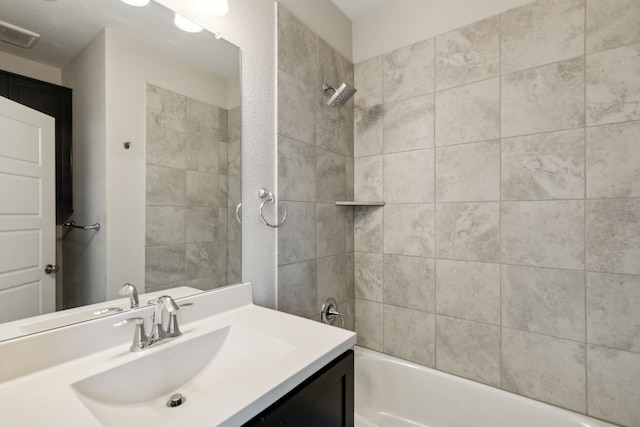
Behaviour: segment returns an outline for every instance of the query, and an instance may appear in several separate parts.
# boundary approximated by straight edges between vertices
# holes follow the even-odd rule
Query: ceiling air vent
[[[30,48],[34,46],[39,39],[41,35],[6,22],[0,21],[0,41],[6,42],[12,44],[25,48]]]

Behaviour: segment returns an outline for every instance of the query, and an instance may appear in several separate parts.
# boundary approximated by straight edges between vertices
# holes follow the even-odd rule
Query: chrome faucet
[[[135,329],[133,341],[129,351],[136,352],[141,351],[151,346],[160,344],[183,335],[179,328],[176,313],[180,308],[170,296],[165,295],[149,302],[156,305],[152,317],[152,330],[150,335],[145,334],[144,319],[139,317],[130,318],[116,323],[113,326],[121,326],[131,322],[135,322]],[[165,329],[164,314],[166,310],[169,316],[167,329]]]
[[[139,307],[139,301],[138,294],[136,288],[133,284],[129,283],[125,283],[118,292],[120,295],[129,296],[130,300],[130,305],[131,309]]]

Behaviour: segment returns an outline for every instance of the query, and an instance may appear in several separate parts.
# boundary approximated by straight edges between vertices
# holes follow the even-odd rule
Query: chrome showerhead
[[[323,86],[323,92],[328,96],[327,91],[334,91],[327,103],[328,107],[341,107],[356,93],[357,89],[343,82],[340,87],[337,89],[325,83]]]

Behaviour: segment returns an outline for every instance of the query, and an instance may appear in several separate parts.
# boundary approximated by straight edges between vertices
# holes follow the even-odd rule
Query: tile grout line
[[[503,151],[502,140],[502,108],[503,104],[502,95],[502,83],[503,79],[502,72],[502,15],[501,13],[498,18],[498,46],[499,68],[499,105],[500,136],[499,140],[500,145],[499,172],[499,195],[500,203],[498,220],[499,254],[499,305],[499,321],[500,325],[499,330],[499,379],[500,389],[504,389],[503,378],[503,330],[502,307],[502,231],[502,155]]]
[[[585,377],[585,384],[584,388],[585,394],[585,414],[589,414],[589,401],[588,397],[589,393],[588,358],[588,347],[587,343],[588,331],[588,316],[587,312],[588,308],[587,294],[588,290],[587,283],[587,212],[587,202],[588,198],[587,189],[587,119],[587,36],[588,21],[587,16],[588,0],[584,1],[584,26],[583,35],[584,39],[583,66],[583,71],[584,85],[583,89],[584,125],[583,133],[584,143],[584,194],[583,211],[584,219],[583,228],[584,244],[583,248],[584,284],[584,325],[585,365],[584,369]]]
[[[437,229],[437,202],[436,198],[437,188],[437,176],[436,169],[437,165],[436,158],[437,154],[436,145],[436,113],[437,115],[436,102],[437,92],[434,92],[433,103],[433,238],[434,276],[433,280],[434,294],[434,338],[433,336],[434,347],[433,364],[435,369],[438,369],[438,320],[437,312],[438,307],[437,276],[437,241],[436,237]],[[436,44],[437,37],[434,37],[433,61],[434,83],[434,90],[437,86],[438,74]]]

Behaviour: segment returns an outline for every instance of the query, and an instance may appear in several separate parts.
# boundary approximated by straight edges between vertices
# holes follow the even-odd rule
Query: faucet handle
[[[132,322],[135,322],[136,327],[135,328],[133,340],[132,344],[130,347],[130,352],[138,352],[148,345],[149,340],[146,334],[144,324],[144,319],[140,317],[133,317],[114,323],[114,326],[119,327]]]

